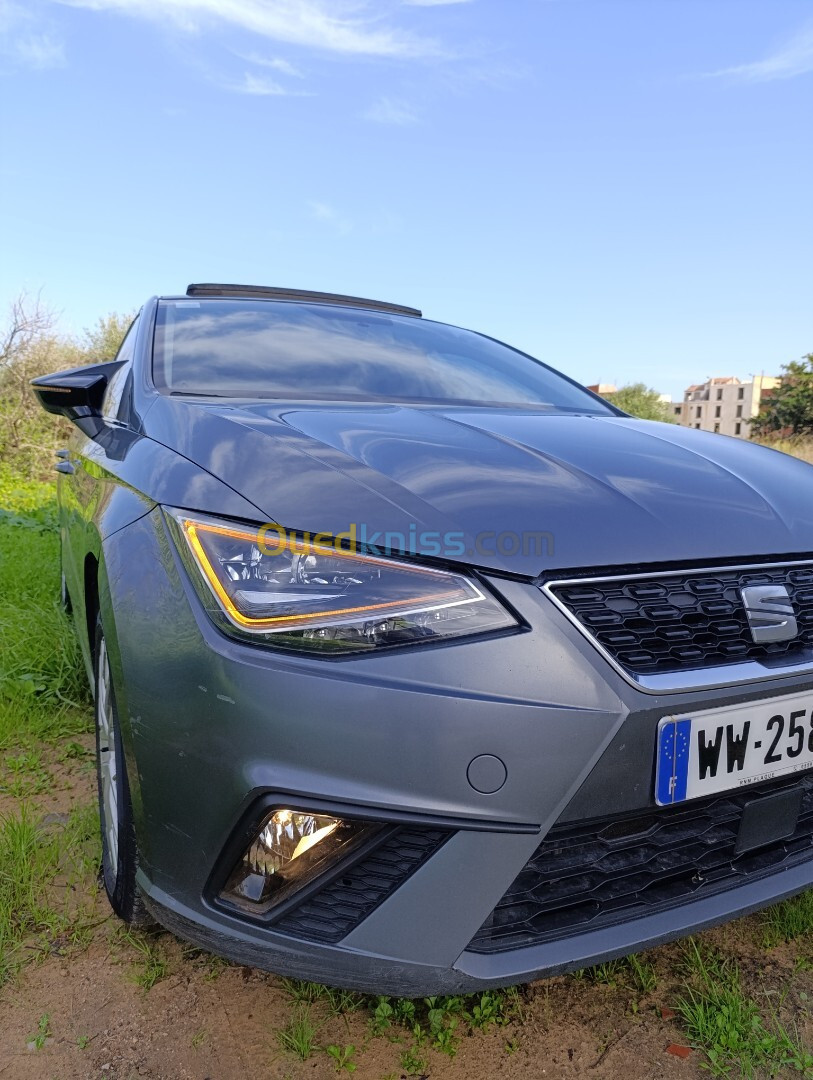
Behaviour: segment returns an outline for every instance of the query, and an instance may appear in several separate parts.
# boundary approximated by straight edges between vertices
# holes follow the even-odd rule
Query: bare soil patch
[[[166,937],[171,973],[145,993],[130,977],[130,958],[111,944],[109,927],[87,950],[77,955],[53,956],[26,971],[18,985],[0,995],[0,1076],[23,1080],[57,1077],[68,1080],[105,1076],[119,1080],[143,1077],[159,1080],[255,1080],[278,1078],[325,1080],[338,1074],[333,1062],[321,1049],[302,1063],[280,1050],[276,1035],[291,1019],[293,1005],[278,978],[231,965],[213,975],[207,959],[184,957],[182,947]],[[663,1020],[653,1002],[634,1015],[627,1010],[625,997],[610,987],[583,985],[563,977],[533,986],[524,1009],[524,1021],[464,1036],[454,1059],[429,1049],[425,1075],[460,1080],[544,1077],[646,1078],[701,1077],[697,1053],[684,1060],[666,1052],[669,1045],[683,1042],[676,1020]],[[406,1031],[394,1030],[391,1036],[372,1036],[367,1011],[334,1017],[315,1006],[318,1046],[354,1044],[355,1077],[376,1079],[405,1076],[400,1057],[411,1041]],[[47,1013],[51,1035],[42,1049],[29,1048],[39,1017]]]

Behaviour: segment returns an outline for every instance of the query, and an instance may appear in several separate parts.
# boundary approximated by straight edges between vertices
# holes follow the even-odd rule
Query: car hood
[[[146,433],[207,469],[252,502],[267,520],[301,532],[347,534],[383,549],[401,548],[505,572],[534,576],[551,571],[813,552],[813,467],[785,455],[733,438],[625,417],[551,414],[527,409],[320,403],[229,403],[160,397],[147,417]]]

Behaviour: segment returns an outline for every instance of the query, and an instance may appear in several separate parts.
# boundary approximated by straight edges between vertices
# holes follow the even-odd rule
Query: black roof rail
[[[280,300],[299,301],[346,306],[359,307],[422,318],[422,313],[419,309],[375,300],[322,292],[275,287],[231,284],[198,283],[188,285],[186,292],[187,296],[266,298]]]

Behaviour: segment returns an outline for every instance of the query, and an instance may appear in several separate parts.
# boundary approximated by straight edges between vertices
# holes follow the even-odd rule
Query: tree
[[[124,314],[113,312],[104,317],[100,317],[93,328],[87,328],[84,332],[84,351],[87,357],[83,363],[101,362],[114,359],[126,333],[135,317],[135,312]]]
[[[112,359],[132,319],[131,315],[112,314],[98,320],[95,327],[85,330],[80,340],[62,336],[55,331],[55,316],[41,305],[40,298],[22,294],[10,304],[5,327],[0,327],[0,466],[9,465],[18,475],[43,477],[51,474],[53,451],[64,443],[71,430],[70,424],[44,412],[38,404],[30,386],[30,380],[47,373]]]
[[[55,440],[54,426],[37,406],[30,387],[30,380],[58,367],[58,340],[53,332],[54,316],[41,305],[40,298],[22,294],[11,303],[5,328],[0,333],[0,461],[10,461],[19,466],[19,471],[31,473],[28,462],[39,462],[36,472],[42,473],[42,460],[48,458],[47,449],[43,456],[43,447],[51,448]]]
[[[662,401],[657,391],[647,387],[643,382],[639,382],[626,385],[610,394],[605,395],[607,400],[620,409],[638,418],[673,423],[674,419],[670,405],[666,402]]]
[[[808,353],[798,361],[792,361],[783,367],[780,384],[762,401],[759,413],[751,421],[751,434],[761,437],[772,434],[807,435],[813,433],[813,353]]]

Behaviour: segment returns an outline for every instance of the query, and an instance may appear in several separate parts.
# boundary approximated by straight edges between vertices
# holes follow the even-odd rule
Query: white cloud
[[[255,53],[239,54],[241,58],[250,63],[277,71],[282,75],[298,78],[304,78],[304,74],[297,68],[287,60],[280,58],[268,58]]]
[[[306,92],[290,90],[273,79],[258,76],[245,72],[242,80],[234,82],[225,81],[221,83],[222,88],[234,92],[254,96],[312,96]]]
[[[436,42],[398,29],[382,26],[380,15],[367,3],[360,0],[57,0],[62,4],[99,11],[113,11],[163,22],[169,18],[187,31],[206,22],[224,22],[272,40],[327,50],[339,53],[399,57],[421,57],[442,55],[443,51]]]
[[[407,6],[429,7],[440,6],[447,6],[471,2],[471,0],[401,0]]]
[[[63,43],[51,33],[47,25],[38,15],[35,9],[25,7],[11,0],[0,0],[0,55],[8,57],[11,63],[37,70],[46,70],[66,66],[65,52]]]
[[[400,126],[408,126],[418,122],[418,116],[412,107],[403,101],[382,97],[364,113],[364,118],[377,123]]]
[[[64,67],[66,63],[64,45],[46,33],[21,37],[14,42],[14,52],[18,60],[25,66],[38,70],[43,70]]]
[[[773,53],[761,60],[724,69],[711,73],[713,77],[728,76],[748,81],[768,81],[791,78],[813,71],[813,23],[808,23]]]
[[[346,235],[353,230],[353,223],[335,210],[335,208],[328,204],[320,201],[311,201],[308,205],[313,218],[324,223],[329,226],[339,235]]]

